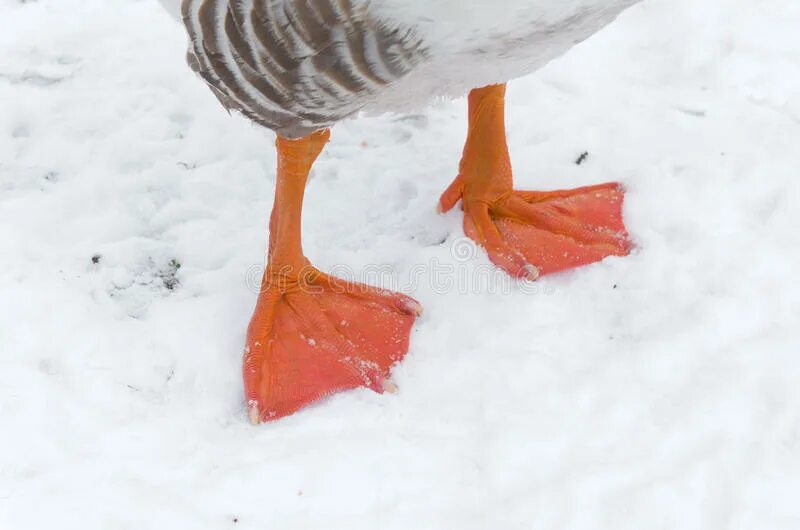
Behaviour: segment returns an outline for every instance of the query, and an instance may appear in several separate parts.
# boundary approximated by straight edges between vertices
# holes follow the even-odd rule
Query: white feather
[[[378,18],[390,20],[406,27],[413,27],[429,49],[429,60],[384,92],[379,99],[366,108],[370,112],[403,111],[416,109],[439,97],[460,97],[473,88],[504,82],[533,72],[612,22],[620,13],[641,0],[369,0],[369,8]]]

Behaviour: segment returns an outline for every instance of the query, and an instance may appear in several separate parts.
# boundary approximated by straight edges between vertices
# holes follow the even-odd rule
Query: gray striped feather
[[[370,16],[368,5],[354,6],[350,0],[182,0],[182,16],[190,37],[189,65],[204,79],[227,109],[238,111],[258,123],[288,138],[302,137],[358,112],[381,91],[407,74],[426,57],[424,46],[411,30],[389,25]]]

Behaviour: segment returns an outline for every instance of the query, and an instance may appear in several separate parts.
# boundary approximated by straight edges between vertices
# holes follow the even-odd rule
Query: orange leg
[[[397,389],[388,379],[392,365],[401,360],[408,350],[410,328],[422,309],[417,302],[404,295],[332,278],[314,268],[304,256],[301,245],[301,213],[305,184],[312,165],[328,140],[330,131],[324,130],[299,140],[277,139],[278,168],[274,206],[270,222],[269,258],[256,308],[248,329],[243,366],[244,385],[250,420],[254,423],[273,420],[290,414],[310,403],[338,391],[364,386],[380,393]]]
[[[439,207],[442,212],[450,210],[460,199],[464,213],[464,227],[466,235],[486,249],[491,261],[515,277],[534,280],[540,275],[564,270],[598,261],[610,255],[624,256],[629,253],[630,245],[621,214],[624,192],[618,183],[609,183],[568,190],[542,192],[513,190],[512,174],[505,133],[504,109],[506,85],[502,84],[474,90],[469,94],[469,129],[458,176],[441,197]]]

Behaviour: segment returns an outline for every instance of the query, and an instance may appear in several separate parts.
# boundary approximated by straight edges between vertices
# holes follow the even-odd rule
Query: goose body
[[[421,107],[435,97],[460,97],[472,88],[499,83],[530,73],[604,27],[624,10],[640,0],[183,0],[160,0],[171,13],[182,18],[190,36],[189,64],[204,78],[227,108],[239,111],[259,123],[287,137],[301,137],[363,110],[371,112],[406,111]]]

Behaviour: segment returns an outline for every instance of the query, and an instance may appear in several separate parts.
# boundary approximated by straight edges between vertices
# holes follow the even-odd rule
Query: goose
[[[300,226],[303,197],[310,168],[329,140],[332,126],[359,113],[410,112],[436,99],[468,96],[467,136],[456,176],[439,198],[438,210],[445,213],[461,202],[464,233],[486,251],[490,261],[513,277],[526,280],[630,253],[630,241],[622,218],[623,188],[612,182],[568,190],[532,191],[514,189],[505,129],[505,83],[534,71],[602,29],[639,0],[159,0],[184,25],[188,38],[187,61],[225,107],[276,133],[277,169],[266,266],[253,316],[247,329],[243,360],[244,391],[248,417],[253,424],[279,419],[336,392],[365,386],[379,393],[398,390],[390,378],[392,367],[406,355],[412,326],[423,310],[418,302],[407,295],[338,279],[312,266],[302,251]]]

